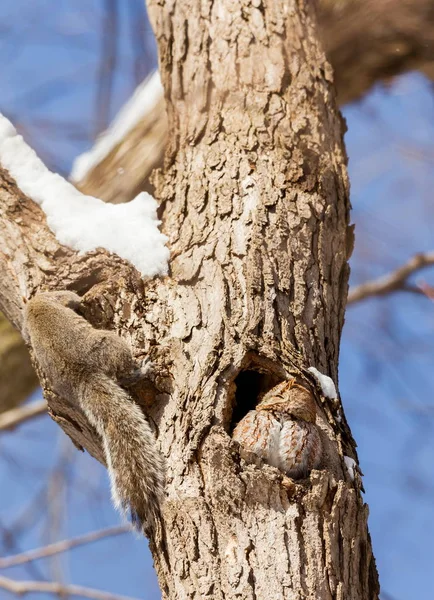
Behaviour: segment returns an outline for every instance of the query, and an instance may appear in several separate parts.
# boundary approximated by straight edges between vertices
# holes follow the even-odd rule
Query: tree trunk
[[[348,426],[341,424],[334,405],[324,402],[319,410],[324,453],[321,471],[314,471],[308,481],[289,484],[275,468],[255,465],[243,460],[230,436],[233,424],[255,405],[259,391],[312,364],[337,379],[339,344],[347,292],[348,258],[352,243],[342,127],[333,92],[331,69],[318,45],[314,21],[303,2],[276,0],[266,2],[173,0],[170,4],[152,0],[148,3],[158,42],[171,132],[165,173],[159,184],[164,229],[170,240],[172,278],[178,282],[172,331],[172,391],[160,429],[163,448],[171,469],[161,537],[155,540],[154,558],[165,598],[255,599],[306,598],[367,600],[378,597],[378,583],[367,526],[367,508],[344,466],[343,454],[356,455]]]
[[[257,599],[367,600],[378,598],[378,582],[367,525],[367,508],[360,495],[360,478],[348,472],[343,456],[356,457],[355,447],[339,402],[324,398],[307,368],[312,365],[337,380],[338,353],[348,285],[348,258],[352,245],[342,125],[334,97],[331,71],[319,46],[314,21],[302,0],[220,0],[216,3],[196,0],[151,1],[149,7],[157,36],[171,132],[165,173],[156,177],[161,216],[171,251],[171,277],[143,283],[130,265],[103,251],[81,256],[59,245],[45,226],[40,209],[22,195],[8,176],[1,172],[0,198],[3,214],[4,253],[0,255],[0,305],[11,322],[21,323],[22,295],[29,296],[38,288],[66,288],[86,293],[87,319],[98,327],[115,328],[131,342],[136,356],[149,355],[154,364],[156,393],[140,388],[132,390],[155,424],[160,448],[167,459],[168,485],[161,521],[150,542],[164,599]],[[295,373],[315,394],[323,452],[321,464],[306,480],[294,481],[242,451],[230,436],[234,426],[256,403],[260,394]],[[99,438],[76,406],[52,393],[43,379],[51,414],[77,444],[102,460]]]

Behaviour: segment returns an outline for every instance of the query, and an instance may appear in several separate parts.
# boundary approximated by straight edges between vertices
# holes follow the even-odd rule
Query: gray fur
[[[156,447],[154,437],[148,422],[140,409],[132,400],[126,391],[119,386],[117,381],[127,380],[138,371],[128,344],[113,332],[95,329],[82,317],[74,312],[81,304],[81,297],[71,292],[41,292],[28,302],[25,309],[24,326],[26,339],[31,343],[36,359],[56,393],[78,403],[89,420],[101,436],[111,483],[112,498],[115,505],[125,516],[129,511],[135,528],[144,532],[154,522],[163,496],[165,467],[163,459]]]

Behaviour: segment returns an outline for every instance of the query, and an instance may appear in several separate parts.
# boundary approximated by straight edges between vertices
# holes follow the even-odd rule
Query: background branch
[[[369,297],[376,296],[382,296],[392,292],[401,291],[409,291],[422,294],[426,294],[423,289],[408,284],[408,278],[413,274],[427,267],[434,265],[434,252],[418,254],[413,257],[405,264],[387,275],[360,285],[349,291],[347,304],[353,304]]]
[[[10,429],[28,420],[46,413],[47,407],[45,400],[41,400],[30,403],[24,406],[15,408],[0,414],[0,430],[5,430]]]
[[[375,84],[382,81],[388,82],[393,77],[410,70],[419,69],[432,79],[434,78],[434,9],[431,0],[347,0],[343,2],[335,0],[320,0],[318,8],[319,32],[328,58],[333,67],[339,105],[357,100]],[[124,136],[122,141],[105,156],[80,180],[75,182],[81,191],[114,203],[130,201],[140,190],[153,191],[149,178],[153,170],[162,164],[167,138],[167,120],[163,98],[158,105]],[[123,173],[128,173],[128,177],[123,177]]]
[[[115,536],[131,531],[130,525],[122,525],[91,532],[74,538],[64,540],[42,547],[26,552],[4,558],[0,558],[0,568],[3,569],[18,565],[50,556],[75,548],[79,546],[95,542],[104,538]]]
[[[431,0],[319,0],[319,30],[328,57],[334,69],[338,100],[341,105],[358,99],[376,83],[389,80],[393,77],[411,70],[419,70],[432,80],[434,75],[434,7]]]
[[[108,125],[110,120],[110,108],[113,88],[114,76],[116,68],[117,52],[118,25],[117,4],[116,0],[105,0],[105,6],[101,46],[101,59],[97,87],[95,110],[95,132],[97,137]]]
[[[138,600],[133,598],[101,591],[76,585],[63,585],[56,582],[22,581],[16,581],[12,579],[0,576],[0,588],[21,596],[31,593],[47,593],[55,595],[62,598],[72,595],[93,600]]]

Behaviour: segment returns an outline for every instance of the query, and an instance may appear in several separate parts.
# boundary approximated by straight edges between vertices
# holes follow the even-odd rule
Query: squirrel
[[[147,371],[137,368],[129,345],[113,332],[95,329],[87,320],[76,312],[81,306],[81,297],[71,291],[39,292],[25,306],[23,331],[25,339],[32,347],[36,360],[56,393],[77,403],[101,437],[107,466],[110,478],[112,499],[115,506],[124,516],[130,515],[133,526],[137,531],[145,533],[155,521],[163,495],[165,480],[165,462],[156,447],[154,437],[149,424],[143,413],[120,384],[137,380],[143,377]]]

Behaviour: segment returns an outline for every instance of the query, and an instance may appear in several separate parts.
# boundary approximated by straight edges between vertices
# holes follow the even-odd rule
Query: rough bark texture
[[[348,227],[349,208],[341,123],[333,95],[331,70],[318,44],[312,21],[301,3],[282,1],[245,3],[231,0],[205,1],[148,2],[159,45],[162,77],[166,92],[171,135],[164,180],[160,183],[164,228],[170,239],[172,276],[178,283],[177,294],[188,296],[185,326],[176,324],[171,336],[180,338],[178,348],[171,347],[173,391],[166,413],[175,406],[178,419],[165,431],[165,422],[160,423],[164,452],[170,456],[171,478],[164,515],[166,552],[155,555],[157,570],[167,598],[375,598],[379,590],[366,525],[367,509],[342,466],[342,453],[354,454],[350,435],[333,420],[328,406],[322,406],[320,421],[325,447],[322,472],[315,472],[308,484],[292,486],[288,493],[278,472],[242,462],[229,436],[233,404],[242,415],[255,403],[255,376],[247,370],[261,369],[266,377],[281,378],[283,373],[314,365],[336,379],[339,343],[347,291],[347,251],[353,237]],[[236,393],[232,382],[241,369],[244,373]]]
[[[371,600],[378,597],[378,583],[367,526],[367,508],[360,495],[360,478],[351,479],[342,456],[356,457],[354,444],[339,403],[322,398],[306,368],[313,365],[337,380],[339,344],[347,292],[348,257],[352,244],[341,120],[335,104],[331,71],[317,42],[314,24],[302,1],[274,0],[247,2],[240,0],[152,0],[148,5],[157,36],[171,133],[165,174],[156,178],[163,224],[171,250],[171,277],[143,284],[131,267],[102,251],[81,258],[58,244],[45,226],[41,211],[21,195],[6,173],[0,180],[1,232],[9,252],[0,255],[0,306],[13,323],[21,323],[22,296],[28,297],[39,287],[68,287],[86,295],[87,317],[95,326],[118,329],[131,342],[137,357],[147,353],[155,365],[154,388],[132,390],[152,417],[168,467],[168,485],[161,523],[150,542],[164,599],[253,599]],[[296,372],[315,393],[324,453],[320,467],[306,480],[294,483],[277,470],[241,453],[230,435],[235,422],[256,404],[258,394]],[[78,410],[66,399],[56,397],[43,382],[52,415],[76,443],[101,460],[99,439]]]

